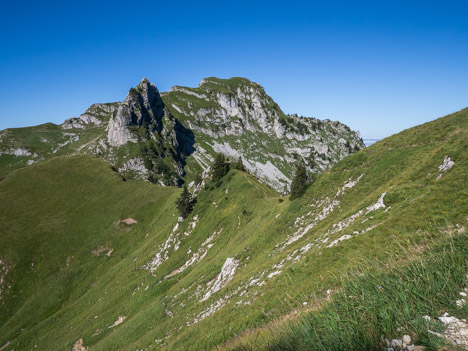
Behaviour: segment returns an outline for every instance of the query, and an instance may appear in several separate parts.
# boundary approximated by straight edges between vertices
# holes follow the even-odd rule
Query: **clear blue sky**
[[[129,88],[136,85],[142,77],[147,77],[165,92],[173,85],[196,86],[202,78],[209,76],[222,77],[243,76],[260,83],[286,112],[343,121],[353,129],[361,131],[364,138],[380,138],[468,106],[468,1],[462,1],[293,1],[136,1],[81,1],[1,1],[0,9],[0,129],[38,124],[48,122],[61,123],[64,119],[81,114],[93,102],[123,101]]]

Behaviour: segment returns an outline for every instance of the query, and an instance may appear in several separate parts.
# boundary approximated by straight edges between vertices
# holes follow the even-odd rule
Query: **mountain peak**
[[[241,77],[234,77],[223,79],[225,78],[210,77],[209,77],[202,79],[202,80],[197,87],[201,88],[205,86],[215,85],[226,86],[255,86],[263,89],[261,85],[248,79],[249,78]]]
[[[145,88],[150,86],[156,88],[156,87],[148,78],[144,77],[137,86],[136,88]]]
[[[147,78],[143,78],[138,85],[134,88],[130,89],[129,95],[130,94],[132,93],[132,89],[134,89],[139,93],[143,95],[149,95],[154,96],[159,95],[159,91],[155,85]]]
[[[321,172],[342,158],[364,147],[359,135],[340,123],[286,115],[260,84],[253,82],[246,78],[234,77],[227,79],[209,77],[202,80],[197,88],[175,86],[167,93],[163,95],[165,105],[173,116],[199,135],[210,141],[207,146],[197,145],[197,157],[216,152],[225,154],[234,159],[241,157],[247,169],[263,181],[278,190],[282,190],[290,184],[296,158],[301,157],[313,172]],[[205,169],[210,162],[206,160],[199,165]],[[276,149],[276,155],[272,157],[271,149]],[[232,138],[236,138],[239,142],[232,143]]]
[[[131,125],[139,127],[143,125],[155,132],[160,129],[160,120],[164,114],[164,105],[162,101],[158,90],[154,84],[150,82],[147,78],[143,78],[136,88],[131,88],[125,100],[120,105],[116,113],[111,119],[108,126],[108,141],[111,146],[120,146],[129,142],[137,142],[135,136],[126,128]]]
[[[165,185],[180,185],[182,181],[189,182],[209,168],[216,153],[222,153],[233,159],[241,158],[246,168],[259,179],[279,191],[283,191],[288,188],[292,178],[296,159],[302,158],[311,172],[319,174],[344,157],[364,147],[359,135],[340,123],[300,117],[296,115],[286,115],[277,104],[266,92],[261,85],[243,77],[222,78],[210,77],[203,79],[198,87],[173,86],[170,91],[161,94],[153,83],[146,77],[141,79],[130,89],[124,101],[111,104],[98,104],[88,110],[78,118],[68,120],[60,127],[67,131],[57,142],[57,147],[50,151],[41,139],[44,148],[32,159],[24,159],[30,164],[53,154],[68,144],[80,145],[81,150],[106,159],[128,179],[147,179],[155,183]],[[8,153],[23,152],[16,142],[8,146]],[[90,138],[88,130],[97,137],[90,142],[82,144]]]

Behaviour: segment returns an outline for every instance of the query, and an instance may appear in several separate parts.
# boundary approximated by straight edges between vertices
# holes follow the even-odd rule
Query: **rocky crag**
[[[215,153],[220,152],[232,158],[242,158],[247,169],[261,181],[280,191],[289,188],[296,159],[302,158],[313,173],[322,172],[344,157],[365,147],[359,134],[342,123],[285,114],[260,85],[243,78],[220,79],[216,78],[203,79],[197,88],[175,86],[168,92],[160,94],[155,85],[145,78],[135,88],[131,88],[125,100],[120,103],[94,104],[80,117],[67,119],[61,126],[49,124],[29,128],[9,129],[0,132],[0,163],[3,167],[3,173],[42,161],[54,156],[79,153],[87,153],[107,160],[127,179],[146,179],[161,185],[180,185],[185,181],[189,181],[208,169]]]

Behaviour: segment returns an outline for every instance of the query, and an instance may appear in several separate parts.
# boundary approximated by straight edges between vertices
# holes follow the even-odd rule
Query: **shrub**
[[[224,155],[220,153],[218,153],[215,158],[215,160],[212,169],[212,179],[215,183],[219,181],[228,173],[229,169],[229,164],[226,159]]]
[[[191,213],[196,202],[196,197],[193,197],[188,190],[186,185],[184,185],[183,190],[179,198],[177,199],[176,206],[178,210],[181,217],[185,218]]]
[[[303,195],[304,194],[309,182],[309,178],[304,164],[302,160],[300,160],[297,164],[296,166],[295,175],[291,185],[290,198],[292,200],[297,198]]]

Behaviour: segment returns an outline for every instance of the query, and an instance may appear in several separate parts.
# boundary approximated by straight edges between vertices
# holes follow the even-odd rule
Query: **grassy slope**
[[[48,348],[55,350],[62,340],[63,322],[61,318],[72,319],[75,326],[79,326],[79,311],[70,307],[87,296],[90,286],[100,283],[106,271],[118,271],[121,266],[134,266],[130,255],[140,247],[139,241],[144,239],[144,229],[154,224],[160,215],[172,208],[177,189],[154,187],[142,182],[123,182],[120,176],[112,171],[106,162],[86,156],[57,158],[16,172],[0,183],[2,221],[0,225],[1,238],[0,249],[2,259],[14,267],[6,278],[12,285],[11,291],[1,305],[0,321],[2,338],[9,339],[19,336],[20,349],[37,342],[46,329],[53,342]],[[124,224],[116,225],[117,221],[129,217],[135,218],[139,222],[129,232]],[[104,256],[108,249],[96,257],[90,253],[101,246],[115,249],[110,257]],[[112,298],[119,299],[118,292]],[[66,312],[72,309],[71,316]]]
[[[194,214],[201,218],[191,236],[183,236],[192,217],[180,224],[180,250],[169,249],[169,258],[152,274],[140,268],[152,258],[167,238],[176,222],[174,204],[178,191],[141,182],[124,182],[101,161],[82,156],[57,158],[17,172],[0,183],[1,205],[1,227],[0,258],[13,265],[6,279],[14,285],[3,301],[0,325],[0,344],[12,339],[11,349],[28,349],[37,345],[42,349],[68,349],[80,337],[94,350],[156,348],[175,350],[206,349],[227,340],[247,329],[262,325],[325,295],[326,290],[340,285],[343,276],[365,259],[374,261],[377,269],[384,269],[386,261],[405,260],[405,247],[429,245],[428,240],[438,242],[454,224],[466,225],[468,209],[467,154],[468,110],[456,114],[403,132],[345,159],[320,177],[301,200],[279,202],[276,194],[245,173],[231,172],[220,187],[201,191]],[[215,278],[228,256],[241,262],[231,282],[206,301],[200,301],[208,282]],[[165,278],[171,272],[182,265],[212,233],[223,229],[204,259],[181,273]],[[282,248],[286,239],[315,219],[331,199],[339,200],[339,205],[299,240]],[[364,213],[347,227],[330,235],[328,242],[322,243],[328,230],[341,221],[346,221],[362,209]],[[194,318],[229,295],[229,299],[215,314],[193,325]],[[448,154],[455,162],[455,166],[437,181],[438,167]],[[384,191],[386,208],[364,214],[367,207],[376,202]],[[337,190],[350,179],[355,180],[362,175],[355,187],[336,197]],[[139,220],[128,233],[125,225],[115,226],[116,221],[127,217]],[[310,243],[315,245],[295,262],[288,258]],[[100,246],[115,249],[110,258],[103,252],[97,257],[90,253]],[[329,249],[325,246],[345,233],[353,237]],[[119,327],[109,328],[119,315],[128,317]],[[254,277],[266,283],[244,287]],[[304,223],[293,224],[302,215]],[[278,275],[267,278],[274,271],[282,271]],[[275,268],[282,260],[286,260],[283,267]],[[352,233],[370,229],[361,235]]]
[[[465,249],[467,244],[466,227],[468,219],[468,108],[457,113],[405,131],[386,139],[355,155],[348,157],[318,179],[302,201],[311,202],[335,191],[331,189],[348,177],[355,179],[359,174],[365,174],[360,182],[341,202],[341,211],[325,220],[322,229],[318,226],[311,231],[309,241],[323,233],[335,223],[352,215],[373,197],[386,191],[385,204],[391,207],[387,213],[381,210],[361,223],[357,221],[347,229],[335,235],[331,239],[382,223],[374,229],[364,234],[359,234],[333,248],[318,250],[318,257],[312,251],[306,259],[310,268],[301,265],[294,269],[296,283],[299,275],[304,274],[310,279],[315,279],[318,273],[320,283],[329,280],[328,287],[341,286],[344,281],[330,279],[353,268],[366,271],[364,277],[352,280],[334,302],[324,308],[325,312],[304,317],[298,325],[289,323],[291,314],[285,320],[272,318],[274,327],[252,330],[228,346],[227,350],[298,350],[314,348],[327,350],[356,349],[366,348],[359,337],[339,328],[344,325],[361,324],[376,334],[371,336],[378,339],[386,331],[389,338],[402,336],[396,332],[397,327],[407,327],[407,332],[415,332],[421,325],[408,327],[411,321],[404,318],[428,314],[436,317],[446,310],[454,312],[455,302],[464,283],[468,254]],[[354,302],[363,315],[357,318],[358,313],[335,306],[348,296],[363,294],[363,298],[356,301],[347,301],[348,305]],[[455,166],[438,180],[438,167],[447,154],[456,162]],[[370,301],[364,297],[366,290],[371,298],[377,285],[383,285],[387,280],[389,293]],[[375,312],[388,314],[380,319],[394,324],[385,329],[372,319]],[[309,302],[315,307],[323,303],[325,286]],[[427,297],[419,306],[410,308],[401,301],[409,304],[414,303],[412,293]],[[465,232],[455,245],[446,239],[458,232]],[[291,299],[291,305],[302,311],[300,300],[298,297]],[[468,312],[466,308],[458,312],[460,316],[466,318]],[[442,247],[454,245],[453,260],[451,251]],[[403,282],[397,290],[392,285],[399,280]],[[406,267],[398,268],[407,265],[411,260],[416,262]],[[327,341],[327,333],[334,333]],[[336,343],[326,343],[334,340],[340,341]],[[369,264],[371,269],[362,269]],[[322,319],[328,319],[323,323],[318,323]],[[349,323],[339,322],[342,318]],[[315,323],[317,328],[310,327]]]
[[[383,350],[385,345],[384,340],[401,339],[403,335],[410,335],[414,344],[426,346],[428,350],[459,350],[461,349],[428,331],[443,333],[446,328],[437,318],[446,313],[464,320],[468,315],[468,305],[459,306],[455,303],[460,297],[459,293],[468,285],[466,274],[468,267],[468,232],[452,233],[445,238],[426,244],[424,256],[419,252],[403,249],[404,260],[387,262],[384,269],[378,264],[367,261],[362,262],[361,267],[343,279],[341,288],[333,291],[327,298],[315,299],[313,307],[290,314],[263,327],[250,330],[216,350],[244,351],[251,350],[278,351],[317,350],[324,351],[357,350]]]
[[[10,149],[21,148],[28,150],[32,155],[37,154],[37,157],[27,156],[0,155],[0,179],[5,177],[14,170],[25,167],[30,159],[31,161],[38,162],[62,155],[69,155],[81,151],[81,148],[103,134],[105,129],[101,126],[90,126],[84,131],[80,129],[64,130],[58,125],[49,123],[31,127],[6,129],[2,132],[4,136],[1,139],[2,148]],[[77,137],[80,138],[75,142],[69,143]]]

